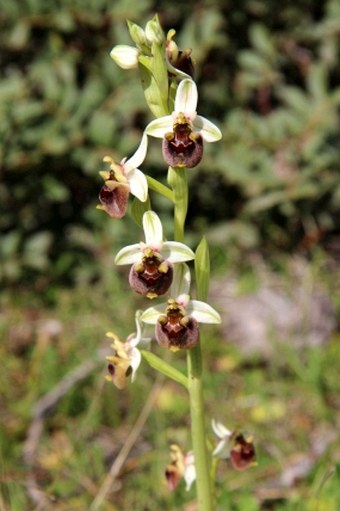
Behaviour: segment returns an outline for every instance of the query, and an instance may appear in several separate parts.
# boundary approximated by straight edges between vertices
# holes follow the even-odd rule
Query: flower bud
[[[150,43],[162,44],[165,39],[165,36],[161,26],[160,25],[158,19],[151,19],[146,25],[145,32],[147,39]]]
[[[127,21],[128,27],[130,35],[132,39],[136,44],[137,46],[141,46],[145,45],[147,41],[146,38],[145,31],[138,25],[128,20]]]
[[[136,68],[138,64],[138,58],[140,51],[136,48],[131,46],[125,45],[117,45],[111,50],[110,54],[111,58],[115,61],[117,65],[123,69],[129,69]]]

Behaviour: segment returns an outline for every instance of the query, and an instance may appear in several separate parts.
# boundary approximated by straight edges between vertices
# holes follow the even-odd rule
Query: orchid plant
[[[169,489],[175,491],[181,478],[185,480],[187,490],[196,481],[198,511],[213,511],[215,507],[214,483],[213,478],[218,460],[228,459],[236,470],[243,470],[255,464],[255,451],[252,437],[246,437],[240,432],[232,432],[214,419],[211,426],[218,440],[215,450],[207,440],[203,394],[202,348],[205,340],[200,335],[200,324],[220,324],[220,314],[207,302],[210,273],[208,242],[204,236],[195,251],[185,244],[185,223],[188,205],[187,169],[196,167],[202,159],[204,143],[216,142],[222,138],[221,131],[213,122],[197,114],[198,91],[193,76],[193,63],[190,50],[180,50],[174,40],[175,31],[171,29],[165,37],[157,16],[153,16],[144,29],[133,22],[128,22],[129,31],[135,46],[121,45],[114,47],[110,55],[122,69],[138,68],[147,104],[155,118],[145,127],[140,144],[134,155],[117,163],[109,155],[103,159],[110,167],[100,173],[104,182],[99,194],[100,203],[98,207],[115,219],[123,218],[128,211],[129,197],[134,196],[134,204],[141,205],[131,210],[135,221],[144,228],[144,240],[122,248],[115,256],[115,265],[130,265],[129,283],[134,292],[154,301],[167,294],[166,300],[136,312],[136,332],[123,341],[114,333],[108,331],[107,335],[112,341],[113,354],[108,357],[108,378],[119,390],[135,380],[137,370],[143,358],[150,366],[187,388],[190,408],[192,444],[188,453],[184,454],[179,446],[173,444],[170,449],[170,462],[165,471]],[[168,183],[164,184],[139,169],[146,157],[149,136],[162,139],[162,151],[164,160],[168,167]],[[174,212],[173,241],[165,241],[161,219],[151,208],[148,187],[172,202]],[[178,357],[185,351],[187,358],[187,376],[153,352],[154,339],[162,349],[174,351]],[[194,260],[196,298],[192,298],[191,270],[187,263]],[[151,335],[146,334],[152,328]]]

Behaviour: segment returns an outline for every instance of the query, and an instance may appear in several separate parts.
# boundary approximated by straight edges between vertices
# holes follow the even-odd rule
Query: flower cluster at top
[[[128,22],[130,34],[137,46],[118,45],[114,47],[110,55],[118,65],[124,69],[139,67],[146,100],[155,118],[145,127],[140,144],[135,153],[129,158],[124,157],[120,162],[116,162],[108,155],[103,160],[110,168],[99,172],[104,182],[99,194],[100,205],[98,207],[114,218],[122,218],[126,213],[130,193],[142,202],[148,199],[148,187],[146,175],[139,169],[146,157],[149,136],[162,139],[162,151],[165,162],[173,168],[193,168],[202,160],[204,141],[209,143],[220,140],[222,135],[218,127],[210,121],[196,112],[198,98],[197,87],[191,76],[193,72],[193,66],[189,50],[180,51],[173,39],[175,31],[170,29],[166,39],[163,33],[157,17],[147,23],[145,31],[138,25]]]

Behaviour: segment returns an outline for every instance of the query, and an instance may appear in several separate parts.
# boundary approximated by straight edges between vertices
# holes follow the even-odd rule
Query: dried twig
[[[98,350],[96,358],[86,361],[69,373],[49,392],[38,400],[35,405],[33,411],[33,420],[29,428],[24,446],[23,455],[24,460],[28,468],[26,483],[28,494],[32,502],[37,506],[35,511],[47,511],[55,507],[53,503],[53,499],[49,496],[40,488],[36,478],[35,469],[37,462],[38,447],[44,428],[44,422],[47,416],[64,396],[78,383],[90,375],[102,362],[105,356],[111,351],[105,348]]]
[[[97,511],[103,503],[112,488],[113,484],[121,469],[133,446],[137,440],[143,428],[154,405],[160,391],[164,379],[163,375],[159,374],[150,392],[149,396],[134,425],[123,445],[119,453],[115,459],[104,481],[90,507],[90,511]]]

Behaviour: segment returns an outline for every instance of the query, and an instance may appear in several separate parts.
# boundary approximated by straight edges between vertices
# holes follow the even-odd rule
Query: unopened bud
[[[145,33],[148,41],[151,43],[162,44],[165,39],[164,33],[160,25],[158,20],[154,19],[149,21],[146,25]]]
[[[131,69],[137,67],[138,63],[139,50],[134,47],[126,45],[117,45],[111,50],[110,54],[111,58],[115,61],[117,65],[123,69]]]
[[[147,43],[145,31],[138,25],[128,20],[127,22],[130,35],[133,41],[139,46],[145,45]]]

